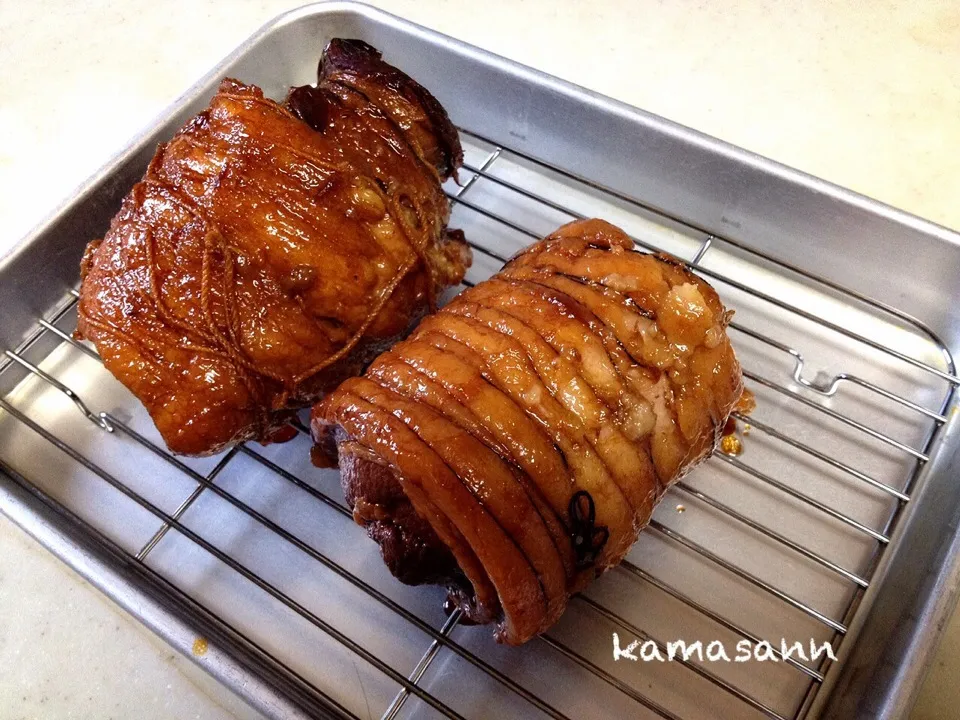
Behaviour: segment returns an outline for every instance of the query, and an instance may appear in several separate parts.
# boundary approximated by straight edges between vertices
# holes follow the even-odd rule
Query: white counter
[[[374,3],[422,24],[661,115],[953,228],[960,227],[960,10],[956,2],[892,3],[827,0],[676,2],[597,0],[566,4],[552,0],[486,0],[476,3],[435,0],[395,0]],[[271,16],[300,3],[283,0],[225,2],[190,0],[144,3],[122,0],[22,2],[0,0],[0,183],[1,254],[209,68]],[[0,669],[0,702],[0,717],[224,717],[249,714],[238,702],[121,613],[8,522],[0,518]],[[955,619],[913,720],[949,717],[960,704],[960,623]]]

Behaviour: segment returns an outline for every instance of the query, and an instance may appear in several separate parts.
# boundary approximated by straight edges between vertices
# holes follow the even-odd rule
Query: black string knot
[[[575,493],[572,497],[569,504],[570,532],[578,569],[582,569],[595,563],[598,556],[609,537],[609,529],[604,526],[595,526],[596,513],[595,505],[591,495],[582,490]]]

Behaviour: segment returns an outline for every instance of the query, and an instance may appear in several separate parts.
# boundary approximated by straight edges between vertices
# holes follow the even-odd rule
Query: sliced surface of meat
[[[345,378],[359,373],[376,355],[405,334],[434,303],[439,291],[460,281],[471,257],[461,234],[446,229],[450,206],[440,186],[463,161],[457,133],[437,101],[412,79],[385,63],[375,49],[359,41],[333,40],[321,58],[317,87],[293,88],[283,105],[264,97],[260,89],[227,78],[207,107],[158,150],[143,178],[128,194],[104,238],[91,243],[83,259],[78,334],[94,342],[108,369],[142,400],[171,451],[187,454],[209,454],[246,439],[270,440],[298,407],[306,407]]]
[[[497,621],[497,639],[514,645],[526,641],[555,623],[570,597],[622,559],[646,524],[665,489],[710,454],[743,390],[741,370],[725,331],[731,316],[711,287],[673,258],[637,253],[630,238],[608,222],[588,220],[569,224],[515,257],[493,278],[461,293],[438,313],[423,320],[409,337],[376,360],[362,378],[350,379],[313,408],[314,437],[331,457],[339,456],[344,488],[357,520],[380,545],[387,564],[402,581],[447,583],[455,603],[475,622]],[[384,524],[410,526],[410,508],[421,520],[408,550],[399,529],[384,537]],[[380,500],[384,486],[390,487],[389,503]],[[428,547],[427,567],[416,570]]]

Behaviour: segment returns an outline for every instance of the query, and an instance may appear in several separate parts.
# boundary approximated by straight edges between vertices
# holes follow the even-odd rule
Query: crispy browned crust
[[[383,62],[372,47],[334,40],[324,55],[319,87],[292,94],[286,105],[265,98],[259,88],[226,78],[209,105],[157,151],[142,181],[131,190],[102,241],[92,243],[83,257],[78,332],[95,343],[107,368],[143,402],[171,451],[186,454],[209,454],[246,439],[269,440],[296,408],[309,405],[409,331],[445,287],[459,282],[471,258],[465,242],[446,228],[450,208],[439,181],[460,162],[459,142],[441,107],[411,79]]]
[[[429,525],[414,509],[391,469],[362,447],[351,442],[341,428],[318,419],[313,424],[312,429],[316,450],[326,455],[333,466],[339,465],[341,484],[346,502],[353,512],[355,521],[366,529],[369,536],[379,544],[384,562],[396,578],[407,584],[444,584],[461,575],[459,568],[449,551]]]
[[[422,116],[410,115],[407,108],[391,104],[388,109],[394,119],[402,128],[409,120],[414,122],[429,145],[435,148],[429,156],[443,180],[454,174],[463,162],[463,153],[458,132],[440,103],[428,90],[403,72],[383,61],[380,51],[365,42],[354,39],[333,39],[328,45],[320,62],[318,74],[321,82],[326,79],[348,84],[361,92],[368,92],[372,100],[376,101],[375,95],[387,90],[404,98],[412,107],[422,111]]]

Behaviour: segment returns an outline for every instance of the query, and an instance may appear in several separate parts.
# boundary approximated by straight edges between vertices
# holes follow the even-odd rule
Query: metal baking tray
[[[654,116],[536,72],[363,5],[337,2],[306,7],[273,20],[228,57],[0,263],[0,510],[187,656],[202,636],[210,650],[193,658],[261,711],[273,717],[603,717],[729,718],[900,717],[910,706],[958,589],[960,501],[955,355],[960,346],[960,238],[957,234]],[[441,613],[442,590],[404,587],[389,576],[372,544],[345,511],[336,475],[310,466],[306,435],[279,446],[248,445],[205,460],[169,457],[141,406],[101,367],[93,349],[72,339],[79,258],[85,242],[102,234],[126,191],[139,178],[156,146],[205,105],[222,76],[236,76],[279,98],[290,85],[312,82],[321,47],[334,36],[363,38],[434,92],[463,131],[467,166],[448,190],[454,201],[453,226],[464,228],[477,253],[467,281],[479,282],[522,245],[576,216],[602,216],[624,227],[642,246],[675,253],[712,283],[737,314],[732,334],[758,402],[740,457],[717,455],[670,492],[626,562],[575,600],[555,630],[519,649],[496,646],[488,628],[467,627]],[[612,633],[622,640],[709,641],[831,641],[838,661],[644,663],[613,659]]]

